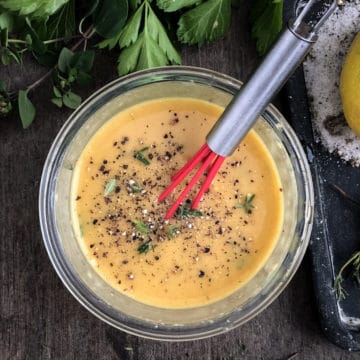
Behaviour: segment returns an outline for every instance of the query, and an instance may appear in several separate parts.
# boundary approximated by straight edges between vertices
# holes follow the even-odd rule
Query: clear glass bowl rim
[[[112,92],[121,88],[125,91],[132,87],[160,81],[191,81],[216,87],[233,94],[241,87],[241,82],[227,75],[203,68],[184,66],[168,66],[136,72],[113,81],[98,90],[82,103],[80,107],[72,113],[60,130],[52,144],[45,162],[41,179],[39,194],[39,216],[41,230],[45,246],[52,265],[65,286],[76,299],[88,310],[100,319],[113,326],[128,333],[155,340],[176,341],[193,340],[205,338],[226,332],[246,322],[262,311],[274,301],[285,288],[292,278],[301,263],[310,239],[313,219],[314,198],[311,174],[304,151],[295,133],[280,112],[270,103],[263,114],[268,123],[275,119],[280,122],[296,156],[296,160],[301,171],[302,181],[302,195],[304,199],[304,223],[300,234],[301,241],[296,253],[290,261],[290,266],[284,274],[283,281],[273,284],[270,291],[255,306],[240,317],[240,313],[232,313],[230,317],[225,317],[217,320],[212,324],[201,324],[190,328],[182,327],[150,326],[146,323],[135,319],[118,319],[114,311],[96,298],[81,282],[77,280],[66,261],[58,250],[59,242],[54,224],[54,204],[50,193],[56,181],[57,164],[61,162],[61,158],[66,148],[64,139],[73,134],[86,120],[86,116],[80,117],[85,113],[95,107],[99,102],[103,105],[105,96],[111,97]]]

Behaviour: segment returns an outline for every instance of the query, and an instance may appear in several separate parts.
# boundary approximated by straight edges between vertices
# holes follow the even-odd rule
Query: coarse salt
[[[343,115],[340,95],[339,90],[339,83],[342,66],[347,52],[356,33],[360,31],[360,0],[356,0],[352,2],[347,2],[343,8],[336,11],[324,24],[319,33],[319,38],[311,50],[309,55],[304,63],[304,71],[306,84],[315,132],[315,140],[320,143],[331,153],[337,154],[342,159],[349,162],[354,166],[360,166],[360,140],[348,126]]]

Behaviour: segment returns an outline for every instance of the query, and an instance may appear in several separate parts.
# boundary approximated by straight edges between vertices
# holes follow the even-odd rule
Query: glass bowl
[[[93,314],[110,325],[126,332],[151,339],[175,341],[200,339],[219,334],[241,325],[266,308],[284,289],[296,271],[301,262],[308,244],[312,226],[313,212],[313,190],[311,176],[305,155],[295,134],[282,115],[273,105],[269,105],[254,127],[268,148],[278,168],[284,194],[284,209],[283,230],[273,251],[265,263],[252,279],[239,289],[221,300],[200,307],[180,309],[165,309],[143,304],[119,292],[105,282],[86,259],[75,236],[71,221],[70,202],[70,192],[73,168],[80,154],[91,137],[105,122],[120,111],[143,101],[166,97],[190,97],[206,100],[225,107],[241,86],[240,82],[226,75],[199,68],[179,66],[159,68],[135,73],[112,82],[96,92],[81,105],[68,119],[58,134],[51,148],[44,166],[40,188],[39,201],[40,223],[45,246],[53,266],[66,287],[79,302]]]

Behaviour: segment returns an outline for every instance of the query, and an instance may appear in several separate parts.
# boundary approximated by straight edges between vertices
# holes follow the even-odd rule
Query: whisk
[[[195,209],[204,194],[209,188],[216,174],[227,156],[231,155],[269,103],[272,98],[280,89],[288,78],[299,65],[317,38],[318,30],[335,9],[338,1],[331,0],[325,1],[311,0],[299,2],[296,11],[297,16],[288,23],[286,28],[250,79],[239,91],[227,107],[206,137],[206,142],[199,150],[171,179],[172,183],[162,192],[157,201],[163,201],[200,163],[200,167],[165,215],[165,219],[171,218],[190,191],[205,173],[205,179],[190,208]]]

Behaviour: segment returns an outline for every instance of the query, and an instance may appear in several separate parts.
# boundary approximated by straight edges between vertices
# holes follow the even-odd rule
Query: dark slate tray
[[[284,92],[287,99],[289,121],[297,133],[307,154],[312,173],[315,191],[315,211],[314,224],[309,249],[312,262],[313,282],[320,318],[321,326],[326,336],[334,343],[342,348],[354,351],[360,351],[360,287],[350,278],[343,283],[348,295],[344,301],[338,302],[333,286],[335,276],[344,262],[356,251],[360,250],[360,207],[351,202],[332,186],[337,186],[354,198],[360,198],[360,169],[353,167],[328,153],[321,145],[315,142],[302,67],[300,67],[290,79],[284,88]],[[284,19],[290,18],[294,12],[296,0],[285,0]]]

